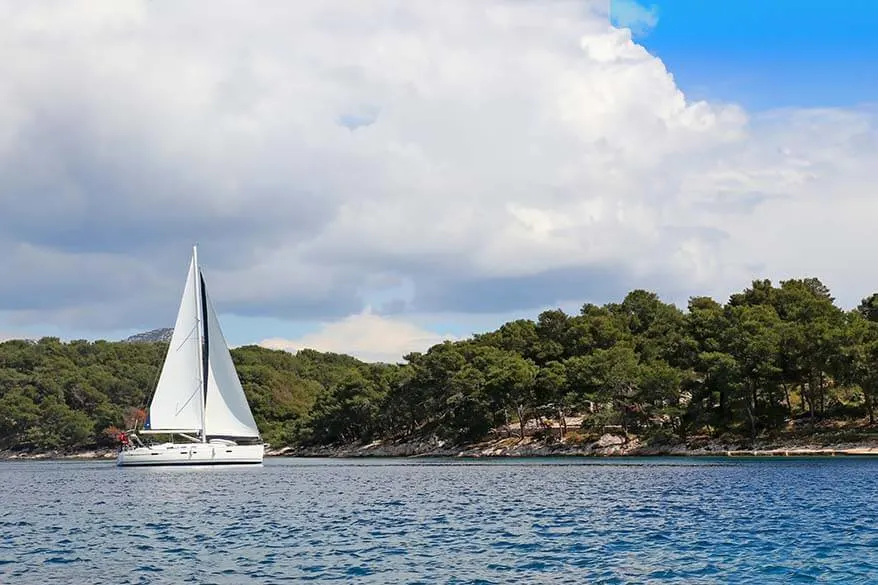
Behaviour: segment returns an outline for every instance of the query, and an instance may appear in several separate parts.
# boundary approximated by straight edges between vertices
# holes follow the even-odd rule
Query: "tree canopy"
[[[598,306],[586,303],[574,316],[557,309],[543,312],[535,320],[517,320],[466,340],[437,344],[425,352],[403,356],[398,364],[367,364],[349,356],[305,350],[292,354],[250,345],[231,352],[256,420],[266,440],[275,445],[323,445],[434,435],[460,442],[480,440],[499,427],[522,434],[555,419],[563,429],[567,416],[581,415],[585,431],[613,425],[631,433],[676,435],[681,440],[693,434],[729,433],[749,437],[779,429],[795,420],[866,419],[873,425],[878,386],[878,294],[869,295],[854,311],[841,310],[820,280],[809,278],[779,282],[758,281],[723,304],[706,297],[691,297],[685,311],[644,290],[631,291],[621,302]],[[113,444],[115,433],[143,419],[167,347],[166,343],[66,342],[49,337],[34,341],[12,340],[0,344],[0,449],[70,449]]]

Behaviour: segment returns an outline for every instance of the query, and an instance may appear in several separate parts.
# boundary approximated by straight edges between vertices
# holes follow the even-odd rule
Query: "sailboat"
[[[118,466],[153,465],[261,464],[264,456],[264,446],[223,335],[198,262],[197,247],[194,247],[174,330],[143,428],[126,436],[117,460]],[[138,435],[169,435],[172,441],[156,444],[146,444]],[[175,442],[175,437],[183,438],[182,442]]]

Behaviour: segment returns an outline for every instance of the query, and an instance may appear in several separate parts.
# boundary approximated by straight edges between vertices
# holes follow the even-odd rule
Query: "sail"
[[[189,268],[181,302],[169,347],[149,411],[149,430],[185,430],[196,431],[202,429],[202,412],[203,404],[199,376],[200,359],[199,350],[200,337],[198,330],[198,306],[196,280],[197,271],[194,256]]]
[[[211,436],[246,437],[259,437],[259,432],[250,409],[211,301],[207,293],[202,276],[201,285],[206,325],[205,334],[208,367],[207,380],[205,424],[206,428],[205,434]]]

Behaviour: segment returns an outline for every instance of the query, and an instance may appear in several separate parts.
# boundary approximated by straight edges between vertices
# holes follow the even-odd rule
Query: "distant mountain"
[[[126,343],[138,343],[161,342],[169,342],[173,333],[173,328],[161,328],[133,335],[124,340]]]

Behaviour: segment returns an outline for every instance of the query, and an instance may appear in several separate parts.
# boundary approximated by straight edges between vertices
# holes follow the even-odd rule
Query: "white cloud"
[[[430,347],[445,340],[453,340],[458,339],[451,335],[442,335],[427,330],[407,321],[379,316],[367,310],[362,313],[349,316],[339,321],[325,324],[316,332],[307,334],[297,339],[286,339],[276,338],[264,340],[258,344],[267,348],[295,352],[302,349],[312,349],[325,352],[346,353],[366,361],[395,363],[401,360],[402,356],[415,351],[424,352]]]
[[[869,109],[773,112],[754,116],[733,105],[688,101],[662,62],[632,40],[630,31],[607,28],[604,1],[584,10],[582,1],[354,0],[346,3],[288,2],[213,2],[209,11],[193,3],[129,2],[81,3],[8,3],[1,5],[0,104],[0,203],[0,273],[17,275],[0,283],[0,310],[14,311],[22,322],[97,323],[103,328],[163,325],[142,320],[173,313],[190,244],[199,240],[214,299],[225,311],[328,321],[359,312],[377,292],[398,288],[404,312],[510,311],[598,294],[597,270],[623,287],[634,283],[679,295],[709,293],[722,297],[756,277],[819,275],[847,302],[875,288],[867,266],[878,173],[876,115]]]
[[[4,332],[0,331],[0,343],[13,340],[32,339],[32,337],[14,333]]]

